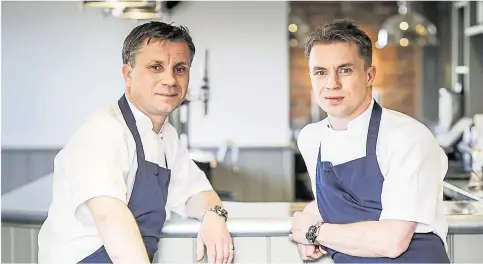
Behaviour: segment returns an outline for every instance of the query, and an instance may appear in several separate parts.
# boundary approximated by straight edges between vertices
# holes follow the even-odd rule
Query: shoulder
[[[380,132],[385,140],[391,143],[399,143],[408,145],[408,144],[417,142],[423,144],[437,144],[434,136],[429,129],[425,125],[414,118],[400,112],[388,109],[383,109],[383,110],[380,128]]]
[[[379,138],[384,156],[388,159],[410,155],[422,159],[430,155],[435,159],[443,161],[446,159],[446,155],[429,128],[417,120],[405,114],[392,110],[384,109],[379,133],[380,134]]]
[[[314,140],[320,140],[320,136],[323,131],[324,125],[322,124],[327,123],[327,119],[325,119],[318,122],[308,124],[301,129],[297,137],[297,143],[302,145],[306,143],[311,142],[313,143]]]
[[[116,104],[110,104],[96,111],[85,120],[74,133],[67,144],[65,148],[72,148],[93,147],[101,149],[108,147],[113,147],[122,146],[125,141],[125,132],[127,128],[119,109]]]
[[[307,155],[307,152],[311,152],[312,149],[318,149],[318,145],[321,140],[325,130],[327,122],[327,118],[317,122],[308,124],[302,128],[298,135],[297,140],[297,145],[302,155]]]

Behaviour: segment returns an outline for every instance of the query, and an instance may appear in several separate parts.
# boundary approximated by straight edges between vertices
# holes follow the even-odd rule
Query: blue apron
[[[128,203],[128,207],[134,216],[137,223],[148,254],[150,262],[153,262],[154,256],[158,248],[158,244],[161,233],[166,217],[165,207],[168,193],[168,187],[170,182],[171,172],[168,168],[163,168],[156,164],[145,160],[143,147],[133,114],[129,106],[125,94],[117,101],[123,116],[123,117],[135,140],[138,166],[131,195]],[[112,263],[103,245],[96,251],[81,261],[80,263]]]
[[[331,162],[321,160],[321,150],[319,145],[316,174],[316,198],[320,214],[325,222],[336,224],[345,224],[363,221],[378,221],[382,210],[381,196],[384,178],[379,167],[376,154],[376,146],[381,118],[382,109],[375,101],[369,125],[366,146],[366,156],[358,159],[334,166]],[[406,252],[395,258],[369,258],[352,256],[324,247],[335,263],[352,263],[356,262],[375,263],[389,262],[406,263],[449,263],[449,259],[443,242],[440,237],[433,233],[415,233]]]

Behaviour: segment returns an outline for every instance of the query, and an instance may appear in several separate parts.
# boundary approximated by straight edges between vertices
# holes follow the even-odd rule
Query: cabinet
[[[483,98],[483,1],[457,1],[453,3],[452,12],[452,64],[453,72],[452,81],[453,87],[461,87],[464,94],[464,112],[465,116],[471,117],[479,113],[483,113],[483,105],[481,101]]]
[[[452,247],[453,247],[451,251],[452,263],[481,263],[483,260],[483,251],[481,250],[483,238],[483,234],[457,234],[452,236]]]

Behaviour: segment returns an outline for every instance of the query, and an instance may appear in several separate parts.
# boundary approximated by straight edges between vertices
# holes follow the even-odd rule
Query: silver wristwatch
[[[310,244],[316,244],[316,239],[318,235],[321,225],[325,222],[321,221],[317,223],[313,225],[312,225],[309,227],[307,232],[306,233],[306,238]]]
[[[226,219],[224,220],[226,221],[228,217],[228,212],[222,207],[218,205],[215,205],[215,206],[209,209],[208,211],[212,211],[216,213],[218,215]]]

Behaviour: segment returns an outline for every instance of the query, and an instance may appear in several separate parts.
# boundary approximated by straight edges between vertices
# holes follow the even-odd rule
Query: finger
[[[308,260],[305,254],[305,246],[301,244],[298,244],[298,248],[299,254],[302,260]]]
[[[221,264],[223,263],[224,255],[224,242],[223,244],[222,240],[217,240],[219,241],[215,242],[216,255],[216,259],[215,257],[216,264]]]
[[[315,251],[313,257],[314,259],[318,259],[322,257],[323,255],[327,254],[327,252],[319,246],[318,245],[315,249]]]
[[[315,249],[317,249],[317,251],[321,252],[323,254],[327,254],[327,253],[322,247],[319,246]]]
[[[314,259],[318,259],[322,257],[323,253],[320,251],[316,251],[318,252],[314,252],[314,256],[313,257]]]
[[[306,255],[308,255],[314,252],[315,250],[315,246],[313,245],[307,244],[309,245],[305,245],[305,251]]]
[[[234,255],[234,248],[233,241],[231,241],[230,246],[230,253],[229,258],[227,263],[233,263]]]
[[[214,243],[212,242],[208,243],[206,245],[208,259],[208,263],[215,263],[216,255],[216,247]]]
[[[197,238],[197,248],[196,252],[197,256],[197,260],[198,262],[202,260],[204,257],[204,245],[203,241],[199,235]]]
[[[316,248],[314,245],[305,245],[305,255],[309,258],[314,259],[316,256],[315,252]]]
[[[231,243],[228,241],[229,242],[225,242],[222,244],[223,248],[223,256],[222,263],[224,264],[228,263],[228,260],[230,256],[231,247]]]
[[[310,256],[310,257],[312,260],[316,260],[322,257],[323,253],[316,247],[314,251]]]

